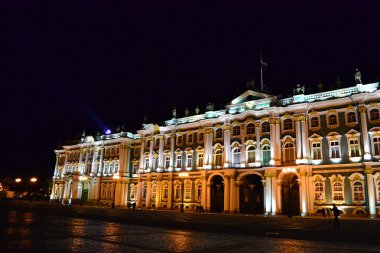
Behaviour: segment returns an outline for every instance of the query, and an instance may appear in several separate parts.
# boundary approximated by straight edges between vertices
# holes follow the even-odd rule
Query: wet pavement
[[[103,209],[56,206],[48,205],[19,205],[5,206],[0,204],[0,252],[232,252],[380,252],[380,245],[377,240],[372,243],[352,243],[349,237],[346,242],[336,242],[330,238],[314,238],[317,240],[305,240],[281,238],[285,230],[277,230],[272,227],[289,227],[289,231],[294,230],[313,234],[313,230],[304,227],[311,226],[317,219],[307,219],[306,223],[301,219],[269,219],[267,223],[260,221],[266,217],[256,217],[256,223],[262,223],[260,227],[261,236],[234,233],[234,229],[228,230],[227,224],[219,224],[220,220],[230,223],[234,220],[238,221],[235,229],[242,226],[238,223],[253,217],[237,215],[220,215],[206,214],[199,216],[192,214],[180,214],[172,212],[139,211],[133,212],[121,209]],[[176,221],[181,221],[184,227],[192,227],[188,224],[195,224],[196,220],[205,227],[201,232],[195,225],[193,229],[183,229],[179,226],[168,226]],[[358,231],[357,237],[373,234],[377,235],[376,226],[369,226],[370,230],[364,233]],[[346,223],[344,231],[350,231],[355,228],[354,223]],[[326,232],[327,236],[330,229],[329,221],[325,220],[329,227],[317,227],[321,231]],[[216,224],[220,231],[212,232],[207,228]],[[362,220],[363,224],[371,224],[371,221]],[[135,224],[130,223],[128,217],[132,217]],[[341,233],[341,230],[331,229],[337,233]],[[245,222],[249,228],[250,223]],[[160,227],[158,221],[162,222]],[[326,241],[322,239],[331,239]]]

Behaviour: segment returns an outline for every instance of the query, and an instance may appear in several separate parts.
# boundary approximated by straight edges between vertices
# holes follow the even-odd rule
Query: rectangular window
[[[180,198],[181,194],[180,196],[181,190],[179,185],[177,185],[175,189],[175,199],[180,199]]]
[[[176,160],[176,168],[182,168],[182,155],[177,155]]]
[[[321,150],[321,143],[319,142],[313,142],[312,145],[312,150],[313,160],[320,160],[322,159]]]
[[[193,135],[191,134],[187,136],[188,140],[187,142],[190,143],[194,142],[193,141]]]
[[[203,153],[199,153],[198,155],[198,159],[197,166],[199,167],[203,167]]]
[[[339,142],[337,141],[332,141],[330,142],[331,154],[331,158],[340,158],[340,151]]]
[[[145,161],[145,169],[147,170],[149,167],[149,158],[146,158]]]
[[[188,154],[187,157],[187,167],[192,167],[192,163],[193,155],[192,154]]]
[[[184,136],[178,136],[177,139],[177,145],[182,145],[183,137]]]
[[[167,185],[164,189],[164,194],[163,198],[166,199],[168,198],[168,188]]]
[[[198,141],[201,142],[203,142],[204,138],[204,133],[199,133]]]
[[[165,167],[167,170],[170,166],[170,156],[165,156]]]
[[[349,142],[349,151],[350,157],[360,157],[360,152],[359,141],[356,139],[350,139]]]
[[[137,174],[137,170],[138,164],[136,163],[134,164],[133,165],[132,170],[132,174]]]

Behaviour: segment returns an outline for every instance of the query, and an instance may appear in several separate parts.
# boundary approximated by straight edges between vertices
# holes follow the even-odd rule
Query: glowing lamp
[[[109,129],[107,129],[105,133],[107,134],[111,134],[111,130]]]
[[[30,179],[30,182],[35,183],[37,180],[38,179],[34,177]]]
[[[17,183],[19,183],[23,180],[20,178],[16,178],[15,181]]]

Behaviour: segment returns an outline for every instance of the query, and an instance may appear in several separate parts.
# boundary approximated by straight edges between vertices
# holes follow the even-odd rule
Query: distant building
[[[163,126],[147,124],[135,134],[123,132],[99,136],[98,140],[88,136],[79,143],[55,151],[57,157],[53,180],[51,199],[69,203],[76,202],[123,206],[133,203],[142,208],[180,208],[183,200],[185,210],[192,210],[201,205],[209,212],[236,212],[278,214],[312,214],[335,203],[345,214],[363,214],[373,216],[380,211],[380,96],[379,83],[359,84],[352,87],[306,95],[302,86],[297,86],[292,97],[282,99],[250,89],[230,102],[222,111],[209,106],[204,114],[198,112],[192,116],[167,120]]]

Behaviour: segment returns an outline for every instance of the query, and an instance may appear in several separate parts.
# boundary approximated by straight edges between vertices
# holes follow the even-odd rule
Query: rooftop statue
[[[176,108],[174,107],[172,111],[173,118],[176,118],[177,116],[176,112]]]
[[[355,70],[355,75],[354,76],[355,78],[355,82],[358,84],[362,83],[361,77],[361,73],[358,69],[357,67]]]
[[[209,102],[207,106],[206,104],[206,111],[213,111],[214,109],[214,104],[210,102]]]
[[[294,88],[293,93],[294,91],[294,95],[298,95],[306,93],[305,92],[305,86],[301,86],[300,84],[297,84],[296,88]]]

